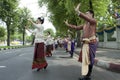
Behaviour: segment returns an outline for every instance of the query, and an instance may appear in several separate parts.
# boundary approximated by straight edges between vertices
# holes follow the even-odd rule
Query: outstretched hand
[[[63,22],[66,23],[64,24],[68,25],[68,20],[67,20]]]
[[[32,21],[29,17],[28,21],[32,22]]]
[[[80,13],[79,9],[81,4],[79,3],[75,9],[76,12],[79,13]]]

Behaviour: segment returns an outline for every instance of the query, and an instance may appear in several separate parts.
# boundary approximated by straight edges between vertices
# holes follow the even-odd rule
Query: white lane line
[[[14,53],[22,51],[20,50],[13,50],[9,51],[3,52],[5,54]]]
[[[0,68],[6,68],[6,66],[0,66]]]
[[[13,52],[5,52],[6,54],[11,53]]]
[[[18,55],[20,56],[24,56],[26,54],[20,54],[22,55]]]

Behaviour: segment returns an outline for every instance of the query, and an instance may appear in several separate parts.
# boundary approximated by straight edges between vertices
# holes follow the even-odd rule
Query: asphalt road
[[[46,58],[48,62],[48,66],[47,70],[42,70],[38,72],[36,70],[32,70],[31,68],[33,56],[34,49],[33,47],[30,47],[26,48],[22,48],[18,49],[6,50],[0,51],[0,80],[78,80],[78,77],[80,77],[81,68],[81,64],[77,61],[77,57],[76,54],[73,58],[69,58],[69,54],[64,51],[63,49],[59,49],[56,51],[55,52],[52,57],[50,57]],[[98,67],[94,67],[93,73],[92,76],[92,80],[120,80],[120,73],[117,73],[109,71],[106,70]]]

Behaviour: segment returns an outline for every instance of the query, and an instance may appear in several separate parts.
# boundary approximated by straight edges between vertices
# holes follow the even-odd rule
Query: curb
[[[5,48],[0,48],[0,51],[5,50],[12,49],[23,48],[28,47],[32,47],[30,46],[16,46],[18,47],[13,46],[15,47]]]
[[[104,69],[110,70],[111,71],[120,73],[120,64],[111,63],[101,60],[95,58],[95,62],[94,65],[100,67]],[[74,52],[78,55],[80,53],[77,51]]]

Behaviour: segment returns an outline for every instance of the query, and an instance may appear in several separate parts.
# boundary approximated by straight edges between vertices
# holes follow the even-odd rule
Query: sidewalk
[[[95,65],[108,70],[114,71],[120,73],[120,50],[110,49],[108,49],[98,48],[96,54],[95,61]],[[75,51],[75,53],[79,55],[80,49],[81,48],[76,48]]]

